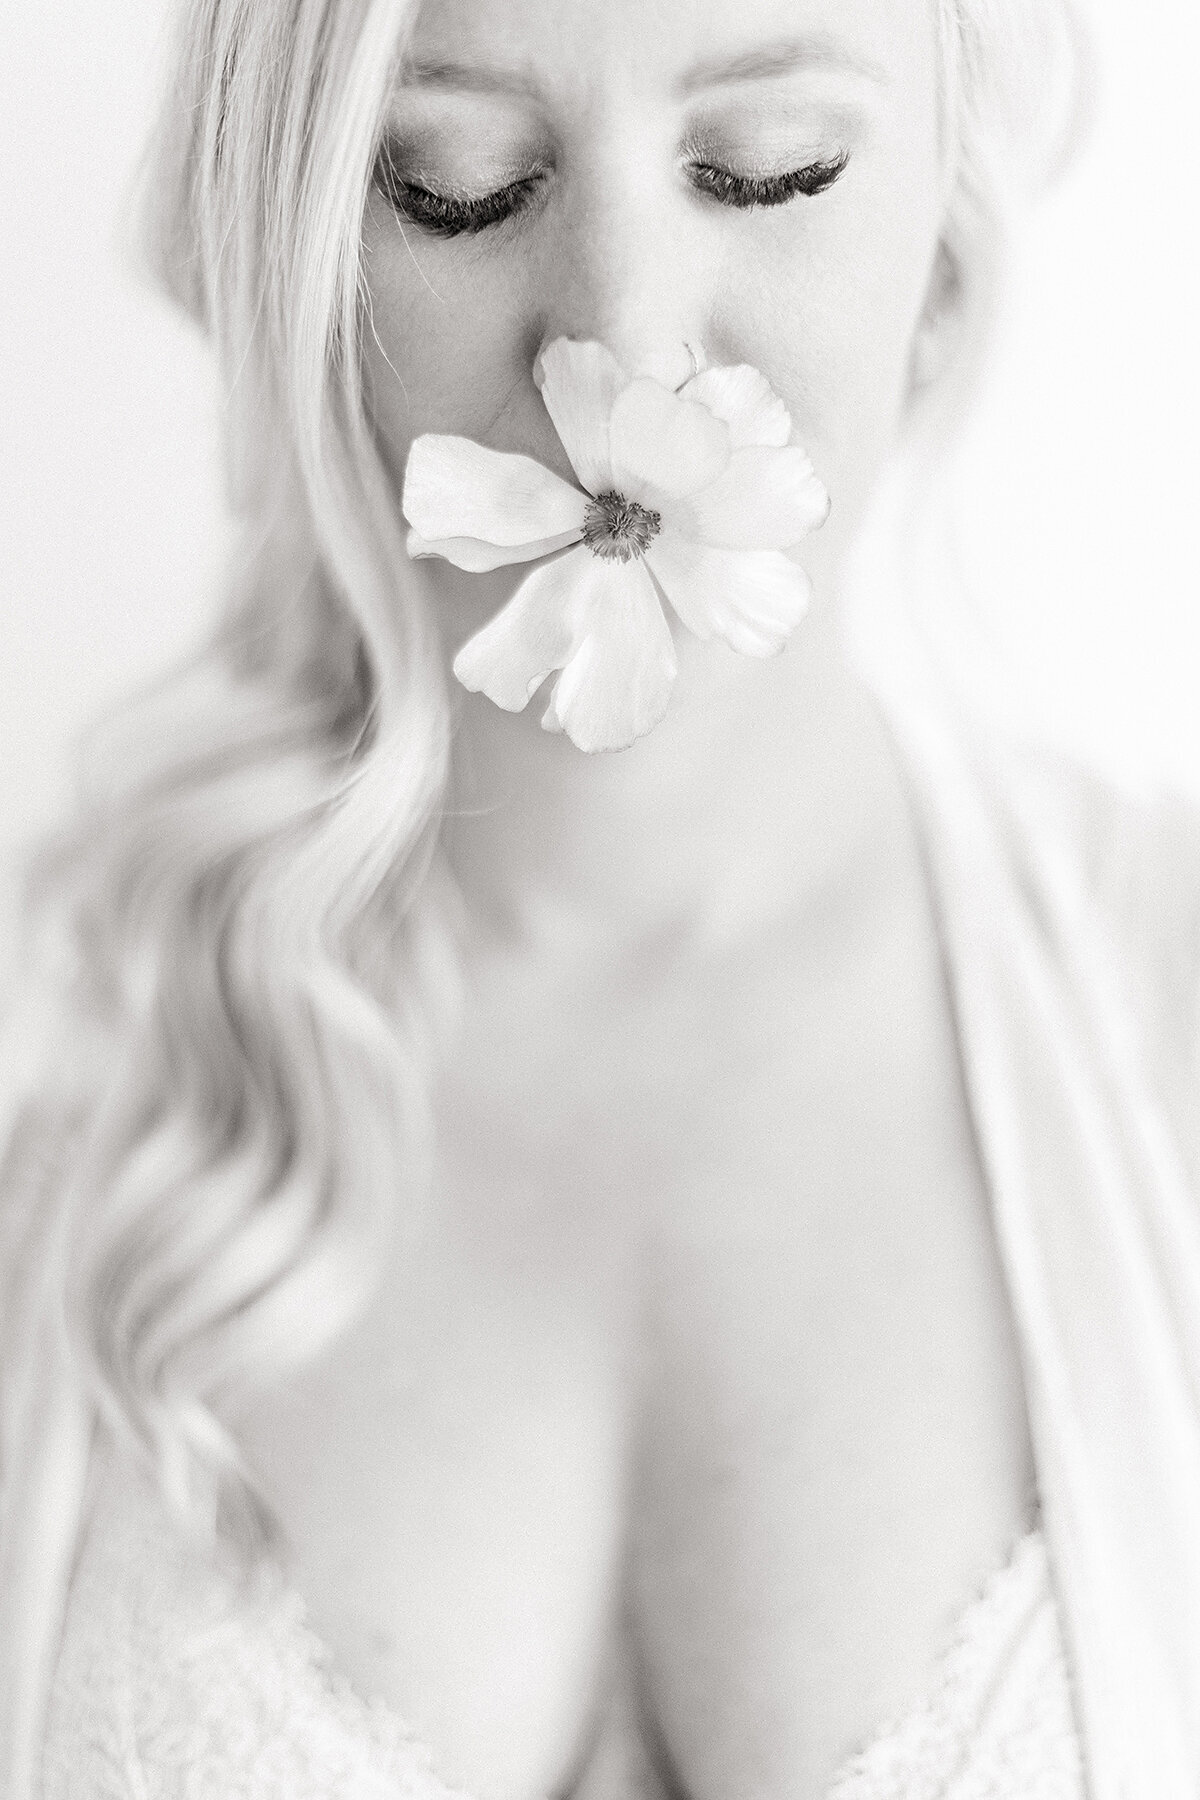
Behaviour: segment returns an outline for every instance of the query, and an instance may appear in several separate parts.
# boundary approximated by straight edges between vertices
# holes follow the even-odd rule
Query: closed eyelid
[[[751,178],[769,179],[815,165],[844,167],[872,144],[875,136],[874,121],[863,114],[839,108],[833,111],[806,109],[758,115],[709,109],[689,121],[678,146],[679,162],[714,164]]]
[[[735,89],[721,96],[711,95],[688,108],[688,136],[706,132],[727,133],[731,127],[746,127],[791,136],[794,142],[839,140],[852,141],[870,134],[875,127],[878,109],[871,104],[870,96],[815,96],[761,89]]]
[[[477,89],[452,82],[410,83],[403,79],[392,91],[384,122],[384,136],[415,161],[427,156],[473,160],[479,157],[492,157],[498,163],[514,163],[526,157],[535,143],[541,161],[552,153],[556,132],[544,110],[513,103],[514,95],[482,85]]]
[[[386,160],[394,176],[411,182],[449,189],[494,189],[549,169],[556,163],[553,141],[544,133],[468,133],[447,126],[445,121],[432,122],[395,113],[385,126],[379,145],[379,157]]]

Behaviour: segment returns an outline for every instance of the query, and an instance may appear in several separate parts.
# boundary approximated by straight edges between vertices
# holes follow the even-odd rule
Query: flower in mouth
[[[521,711],[546,679],[557,673],[542,722],[587,751],[623,748],[654,727],[667,709],[677,661],[663,601],[693,634],[760,658],[780,651],[807,608],[811,590],[805,572],[784,553],[824,522],[830,502],[803,449],[791,443],[791,418],[761,373],[747,365],[706,368],[674,391],[649,377],[628,378],[603,345],[558,338],[542,352],[539,372],[542,397],[579,484],[578,488],[526,456],[494,451],[465,438],[426,433],[412,442],[402,496],[411,556],[440,556],[464,570],[481,571],[516,562],[538,562],[506,605],[462,646],[453,663],[458,680],[509,711]]]

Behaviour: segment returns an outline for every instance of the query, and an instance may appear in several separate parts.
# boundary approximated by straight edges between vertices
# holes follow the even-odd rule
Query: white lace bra
[[[437,1774],[429,1751],[386,1704],[364,1700],[330,1665],[328,1651],[307,1624],[303,1601],[282,1580],[265,1582],[248,1605],[231,1606],[230,1578],[190,1551],[155,1498],[141,1485],[109,1479],[99,1492],[73,1580],[51,1699],[43,1757],[43,1800],[375,1800],[448,1800],[456,1793]],[[1045,1544],[1034,1529],[962,1615],[929,1698],[848,1763],[829,1794],[834,1800],[1084,1800],[1081,1758]]]

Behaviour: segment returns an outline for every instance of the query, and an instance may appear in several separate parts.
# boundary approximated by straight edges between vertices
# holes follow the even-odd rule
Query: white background
[[[1091,0],[1099,79],[1093,140],[1075,170],[1034,222],[1016,285],[1017,297],[967,455],[966,549],[980,600],[1027,679],[1051,703],[1060,726],[1111,759],[1153,768],[1200,788],[1200,582],[1196,574],[1200,511],[1200,104],[1200,10],[1192,0]],[[3,377],[0,414],[0,855],[51,814],[65,789],[69,741],[82,722],[195,634],[214,591],[222,541],[214,413],[203,349],[133,270],[121,244],[127,191],[150,115],[160,50],[162,0],[21,0],[7,12],[0,82],[0,295]]]

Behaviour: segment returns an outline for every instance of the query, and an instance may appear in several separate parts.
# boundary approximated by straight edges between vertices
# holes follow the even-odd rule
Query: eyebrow
[[[675,86],[677,97],[686,97],[709,87],[778,77],[809,69],[848,73],[882,84],[888,79],[882,68],[847,44],[827,35],[784,38],[728,57],[702,60],[684,73]],[[441,58],[409,60],[403,71],[403,85],[419,85],[454,91],[499,94],[537,100],[542,96],[537,79],[526,69],[467,64]]]
[[[402,86],[417,85],[453,91],[499,94],[535,99],[540,97],[539,86],[531,75],[520,69],[466,64],[440,58],[407,61],[402,70]]]
[[[882,67],[841,40],[828,36],[815,34],[799,38],[789,37],[728,57],[705,60],[694,65],[681,78],[677,90],[682,97],[708,87],[771,78],[809,69],[854,74],[880,84],[888,80]]]

